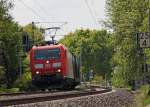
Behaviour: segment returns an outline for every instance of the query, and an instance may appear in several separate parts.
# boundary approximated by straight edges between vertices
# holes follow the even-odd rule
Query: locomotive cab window
[[[48,49],[45,49],[41,50],[37,50],[33,51],[35,52],[35,57],[34,55],[35,60],[39,60],[50,59],[60,59],[60,49],[50,49],[46,50]]]
[[[48,59],[60,59],[60,49],[50,49],[46,52],[48,53],[47,56]]]
[[[46,50],[36,50],[34,51],[35,53],[35,59],[37,60],[41,60],[46,59]]]

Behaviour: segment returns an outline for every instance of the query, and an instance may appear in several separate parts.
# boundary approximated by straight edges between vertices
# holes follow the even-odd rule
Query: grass
[[[15,93],[19,92],[19,88],[12,88],[8,89],[6,88],[0,87],[0,93]]]
[[[144,106],[150,105],[150,96],[149,96],[145,98],[144,102]]]
[[[148,95],[149,93],[149,89],[150,89],[149,85],[145,85],[141,87],[140,90],[137,91],[135,95],[135,99],[136,107],[145,107],[150,104],[150,96]]]

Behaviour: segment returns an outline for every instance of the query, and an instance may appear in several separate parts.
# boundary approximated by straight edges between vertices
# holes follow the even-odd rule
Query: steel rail
[[[42,94],[51,93],[49,92],[53,93],[58,92],[62,92],[60,91],[42,91],[44,92],[40,91],[36,91],[38,92],[32,91],[34,92],[31,91],[29,92],[24,92],[10,93],[4,93],[0,94],[0,98],[2,96],[14,96],[21,95],[25,95],[38,94]]]
[[[24,92],[10,93],[0,93],[0,97],[3,96],[11,96],[24,95],[38,94],[54,93],[59,92],[65,92],[65,90],[62,91],[58,90],[52,90],[50,91],[42,91],[44,92],[40,91],[34,91]],[[90,85],[92,86],[86,86],[85,88],[91,89],[94,88],[99,88],[106,89],[110,88],[111,89],[110,87],[100,86],[94,85]],[[82,88],[77,88],[73,90],[79,90],[77,91],[81,90],[85,90]]]
[[[5,98],[5,100],[1,100],[0,98],[0,107],[3,106],[17,105],[22,104],[34,103],[39,102],[49,101],[63,99],[68,98],[79,97],[91,95],[98,94],[100,94],[112,91],[111,89],[102,89],[104,90],[95,91],[91,90],[93,91],[80,91],[72,93],[64,93],[58,94],[54,95],[56,94],[50,95],[46,95],[45,93],[45,96],[41,96],[26,98],[10,99],[6,100]]]

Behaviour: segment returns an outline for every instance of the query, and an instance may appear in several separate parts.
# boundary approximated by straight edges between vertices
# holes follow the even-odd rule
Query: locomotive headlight
[[[61,72],[60,68],[59,70],[58,68],[57,72]]]
[[[39,74],[39,71],[36,71],[36,74]]]
[[[52,67],[57,68],[55,67],[60,67],[61,66],[61,62],[55,62],[57,63],[53,63],[52,66]]]
[[[48,64],[49,62],[47,59],[46,63]]]

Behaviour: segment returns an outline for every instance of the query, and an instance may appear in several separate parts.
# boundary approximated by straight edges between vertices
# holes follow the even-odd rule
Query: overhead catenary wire
[[[52,21],[54,22],[50,21],[44,21],[46,22],[42,21],[44,22],[35,22],[36,24],[43,23],[61,23],[63,24],[57,26],[60,27],[61,27],[68,23],[69,22],[64,22],[58,21],[56,22]],[[36,3],[41,10],[48,16],[49,16],[44,8],[43,8],[38,0],[36,0]],[[54,20],[54,19],[51,15],[52,20]]]
[[[37,4],[41,11],[43,11],[43,12],[47,18],[49,15],[53,21],[54,19],[52,15],[51,17],[41,5],[41,3],[37,0],[36,0],[36,4]]]
[[[88,1],[86,0],[84,0],[85,3],[91,16],[93,20],[96,24],[97,26],[98,24],[98,22],[92,10],[89,5]]]
[[[61,28],[63,26],[69,23],[66,21],[66,22],[34,22],[34,24],[41,24],[41,23],[60,23],[60,25],[56,26],[55,27],[58,27]],[[44,30],[45,28],[43,28]],[[53,27],[54,27],[54,26]],[[52,31],[53,31],[53,30]]]
[[[61,21],[59,21],[53,22],[55,21],[51,21],[45,20],[48,18],[46,16],[47,14],[45,10],[46,9],[42,9],[45,7],[41,7],[43,6],[39,3],[41,2],[37,2],[33,4],[37,5],[33,7],[35,8],[31,7],[32,6],[28,4],[23,0],[19,0],[17,1],[21,4],[27,9],[35,15],[33,16],[35,16],[42,21],[34,22],[33,20],[34,24],[47,23],[57,23],[58,28],[59,27],[62,27],[69,22],[63,21],[65,22]],[[52,33],[56,30],[53,30],[48,33]],[[42,14],[45,13],[44,17],[43,15],[42,17],[41,13],[42,12]],[[38,11],[40,7],[41,10],[43,10],[39,12],[40,11]],[[63,35],[56,35],[59,36],[65,36]],[[41,26],[42,28],[42,25]]]
[[[94,0],[92,4],[91,2],[92,6],[93,7],[91,7],[94,12],[95,16],[95,18],[98,14],[96,10],[94,4]]]
[[[52,22],[48,21],[50,22],[47,21],[43,22],[45,21],[41,22],[43,21],[39,22],[33,22],[37,24],[42,23],[64,23],[62,24],[66,23],[67,24],[69,22],[62,22],[60,21],[61,22],[57,21],[58,22],[52,21],[54,22],[50,21]]]
[[[43,29],[48,32],[44,32],[46,33],[44,34],[46,38],[46,34],[49,38],[49,35],[50,33],[52,37],[58,36],[56,37],[60,36],[61,37],[66,35],[56,35],[56,32],[63,26],[69,22],[51,22],[54,23],[61,23],[63,24],[59,25],[56,27],[45,28]],[[34,22],[38,24],[41,23],[52,23],[50,22]]]
[[[17,0],[21,3],[34,14],[38,17],[43,20],[45,20],[45,17],[44,19],[40,16],[42,15],[40,15],[32,8],[25,3],[24,4],[23,0]]]

